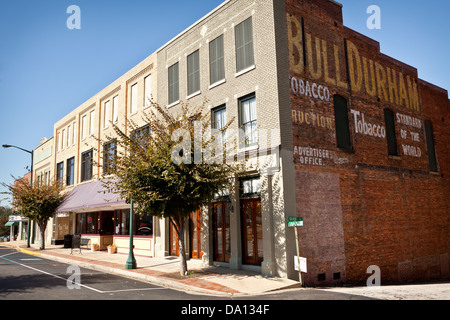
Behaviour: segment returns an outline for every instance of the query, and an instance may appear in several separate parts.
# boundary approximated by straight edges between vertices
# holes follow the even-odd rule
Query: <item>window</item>
[[[73,133],[72,142],[74,146],[76,142],[76,122],[74,122],[73,125]]]
[[[388,148],[388,155],[393,156],[398,156],[398,148],[396,135],[395,122],[395,116],[393,111],[389,109],[384,109],[384,114],[386,129],[386,133]]]
[[[115,221],[115,225],[114,234],[117,235],[128,235],[130,234],[129,229],[130,224],[129,221],[130,214],[129,210],[125,209],[127,210],[116,210],[114,215]]]
[[[179,64],[177,63],[168,68],[168,87],[169,93],[168,91],[169,97],[168,96],[169,101],[169,104],[176,103],[179,99]]]
[[[244,179],[240,180],[240,188],[241,196],[244,197],[255,196],[259,196],[261,192],[260,178],[258,177],[254,177],[256,178],[252,178]]]
[[[142,145],[145,146],[149,143],[151,131],[151,129],[149,125],[146,125],[137,129],[132,132],[132,136],[136,141],[137,142]]]
[[[429,121],[425,121],[425,129],[427,146],[429,163],[429,168],[430,172],[439,172],[436,153],[435,144],[434,138],[433,127],[432,123]]]
[[[137,88],[138,90],[137,84],[134,84],[131,88],[131,94],[130,113],[133,114],[137,112]]]
[[[83,153],[82,152],[81,159],[82,157],[81,168],[81,182],[87,181],[92,179],[92,165],[93,153],[92,149],[88,151]]]
[[[337,147],[349,151],[353,150],[351,141],[350,136],[349,122],[347,100],[339,95],[334,95],[334,105],[335,117],[336,131]]]
[[[153,217],[144,215],[142,216],[137,215],[136,218],[136,228],[134,234],[136,235],[149,236],[153,235]]]
[[[116,210],[114,213],[114,235],[129,235],[130,233],[129,229],[130,225],[130,211],[127,209],[123,210]],[[144,215],[145,216],[134,215],[135,219],[135,223],[133,225],[134,228],[133,233],[134,235],[149,236],[153,235],[153,220],[152,216],[148,216]]]
[[[84,116],[82,118],[82,129],[81,127],[82,133],[82,139],[83,141],[86,137],[87,123],[87,118],[88,117]]]
[[[258,144],[257,137],[257,126],[256,103],[256,99],[254,94],[251,95],[243,98],[239,99],[239,127],[241,130],[240,143],[241,147],[246,147]]]
[[[66,181],[66,185],[70,186],[74,184],[74,157],[73,157],[67,160],[67,166]]]
[[[236,56],[236,68],[237,72],[239,72],[254,65],[253,35],[252,26],[252,16],[246,20],[235,27],[235,34]]]
[[[94,120],[95,110],[92,110],[90,113],[90,126],[89,133],[91,136],[94,135],[94,131],[95,125]]]
[[[212,110],[212,129],[215,129],[220,130],[225,127],[226,123],[226,109],[225,105],[219,107]],[[218,143],[225,143],[226,139],[226,132],[222,132],[221,139],[222,140]]]
[[[151,84],[151,75],[148,75],[144,80],[144,84],[145,88],[144,89],[145,93],[144,102],[144,107],[146,108],[150,106],[151,104],[152,97]]]
[[[224,51],[224,46],[223,35],[222,35],[210,42],[209,46],[210,62],[210,83],[211,85],[225,79]]]
[[[108,128],[110,119],[110,101],[106,101],[104,107],[104,128]]]
[[[83,118],[81,118],[81,138],[82,140],[86,139],[87,121],[86,116],[83,116]]]
[[[69,148],[71,145],[72,134],[71,129],[71,125],[69,125],[67,131],[67,147]]]
[[[66,132],[64,128],[62,131],[61,147],[62,150],[64,150],[65,146],[65,139],[66,135],[65,132]]]
[[[187,70],[188,92],[188,96],[189,96],[200,91],[200,77],[199,54],[199,50],[198,50],[193,53],[187,57]]]
[[[63,177],[64,171],[63,173],[64,169],[64,164],[65,163],[61,162],[57,164],[56,177],[58,182],[61,183],[63,182]]]
[[[118,96],[115,96],[113,99],[113,121],[115,124],[118,120],[118,105],[119,101],[118,100]]]
[[[76,233],[79,234],[86,234],[86,225],[85,221],[86,221],[85,213],[80,213],[82,214],[76,214]]]
[[[57,135],[57,143],[56,147],[58,152],[62,149],[60,149],[61,139],[61,132],[58,132]]]
[[[111,141],[109,142],[104,144],[103,149],[103,173],[104,175],[108,175],[111,171],[112,167],[114,163],[114,159],[117,153],[117,145],[116,141]]]
[[[76,228],[75,232],[78,234],[97,234],[98,230],[98,220],[99,216],[97,212],[93,212],[91,213],[80,213],[76,215]]]

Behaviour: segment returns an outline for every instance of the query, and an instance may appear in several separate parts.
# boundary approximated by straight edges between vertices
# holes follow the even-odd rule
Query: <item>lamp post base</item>
[[[128,270],[135,269],[137,268],[137,264],[134,256],[132,252],[131,251],[126,262],[125,269]]]

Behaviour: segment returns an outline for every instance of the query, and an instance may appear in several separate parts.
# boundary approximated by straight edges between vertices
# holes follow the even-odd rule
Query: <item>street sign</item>
[[[303,222],[303,218],[299,217],[288,217],[288,227],[300,227],[304,226]]]

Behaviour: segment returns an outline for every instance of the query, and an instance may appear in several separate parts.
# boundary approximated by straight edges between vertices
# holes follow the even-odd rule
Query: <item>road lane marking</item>
[[[13,252],[11,253],[10,253],[0,256],[3,257],[11,255],[19,253],[17,252]]]
[[[108,291],[104,291],[93,288],[80,283],[80,286],[85,288],[96,292],[102,294],[108,293],[123,292],[132,291],[159,290],[163,290],[168,288],[162,287],[149,288],[131,289],[114,290]],[[0,258],[10,262],[30,269],[50,276],[63,280],[67,283],[68,278],[66,278],[52,274],[48,272],[20,263],[3,257],[5,257],[5,256],[17,253],[18,252],[13,252],[15,253],[10,253],[3,256],[0,256]]]
[[[1,258],[8,261],[30,269],[47,275],[52,276],[56,278],[64,280],[66,282],[67,282],[67,278],[61,277],[50,273],[42,270],[37,269],[32,267],[15,261],[2,257],[0,257]],[[82,284],[79,285],[90,290],[100,293],[102,293],[102,291],[96,289]]]

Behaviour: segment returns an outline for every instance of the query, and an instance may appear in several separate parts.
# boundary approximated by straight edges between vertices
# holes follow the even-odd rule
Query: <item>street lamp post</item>
[[[30,184],[32,187],[33,183],[33,175],[34,155],[34,150],[30,151],[16,146],[4,144],[4,145],[1,146],[6,149],[7,148],[15,148],[28,153],[31,155],[31,171]],[[27,232],[27,248],[30,248],[30,235],[31,223],[31,219],[28,219]]]
[[[130,234],[129,249],[129,253],[127,261],[125,266],[126,270],[135,269],[137,268],[136,260],[134,256],[133,249],[134,249],[133,240],[133,217],[134,219],[133,212],[133,201],[131,198],[130,205]]]

